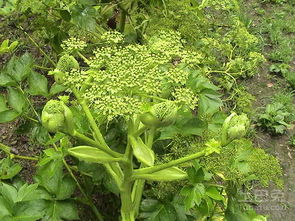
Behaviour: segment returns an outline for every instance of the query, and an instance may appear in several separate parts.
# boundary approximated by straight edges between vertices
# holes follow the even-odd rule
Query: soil
[[[268,188],[262,189],[256,188],[258,189],[253,190],[257,200],[261,202],[255,209],[258,213],[268,215],[268,221],[279,221],[283,220],[288,221],[294,221],[295,219],[295,147],[289,144],[290,137],[292,137],[295,133],[294,127],[287,131],[284,135],[278,136],[274,136],[269,134],[264,131],[257,129],[254,139],[255,145],[262,148],[267,152],[274,155],[279,160],[283,170],[284,187],[281,189],[273,185]],[[270,98],[276,93],[285,91],[286,89],[290,91],[295,90],[286,88],[288,84],[285,80],[280,77],[272,75],[269,71],[269,68],[272,63],[269,60],[261,69],[259,73],[252,78],[246,81],[245,84],[249,92],[257,98],[253,105],[256,113],[261,112],[263,107],[270,102]],[[245,6],[246,12],[252,23],[251,29],[255,32],[261,34],[259,28],[264,17],[273,13],[274,8],[279,9],[281,6],[277,4],[271,5],[259,5],[258,1],[254,0],[249,0]],[[265,44],[262,49],[263,52],[266,58],[271,49],[270,45]],[[255,7],[263,7],[265,14],[262,16],[256,13]],[[295,71],[295,59],[291,63],[291,70]],[[262,34],[265,43],[268,41],[268,36]]]

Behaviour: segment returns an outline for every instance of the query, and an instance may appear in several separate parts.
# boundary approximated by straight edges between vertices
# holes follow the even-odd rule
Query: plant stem
[[[122,157],[122,155],[110,149],[101,133],[99,128],[96,123],[95,120],[92,115],[90,110],[87,105],[85,100],[81,98],[78,91],[74,88],[72,90],[74,94],[81,106],[93,130],[95,135],[95,139],[97,139],[98,143],[93,140],[83,135],[76,132],[76,135],[85,141],[91,142],[95,146],[99,148],[114,157]],[[117,176],[112,178],[117,179],[117,177],[122,178],[122,171],[118,163],[111,163],[109,168],[107,168],[112,176],[113,172],[116,174],[116,175]]]
[[[48,70],[52,70],[54,68],[49,68],[37,65],[35,65],[33,66],[39,69]]]
[[[11,154],[9,155],[13,158],[16,158],[28,160],[38,161],[39,159],[35,157],[26,156],[20,155]]]
[[[109,149],[109,148],[104,139],[100,131],[100,130],[97,125],[94,118],[93,117],[85,101],[85,100],[80,97],[78,91],[76,89],[72,89],[72,90],[74,94],[81,106],[95,134],[97,139],[101,143],[104,148]]]
[[[30,35],[20,26],[20,28],[24,33],[31,41],[40,51],[46,58],[55,68],[56,64],[43,50]]]
[[[135,170],[134,172],[134,176],[135,178],[137,174],[138,175],[148,174],[160,171],[171,167],[176,166],[183,163],[196,159],[205,155],[206,155],[206,151],[202,151],[197,153],[184,157],[171,161],[170,162],[155,166],[139,169]]]
[[[11,157],[12,158],[16,158],[29,160],[38,161],[39,159],[35,157],[26,156],[13,154],[11,152],[11,147],[8,146],[2,143],[0,143],[0,150],[1,150]]]
[[[6,154],[10,155],[11,153],[11,148],[8,146],[2,143],[0,143],[0,150],[4,151]]]
[[[121,12],[122,10],[121,14],[120,23],[119,29],[121,33],[124,33],[126,21],[127,16],[127,12],[122,6],[121,8]]]
[[[78,51],[77,52],[77,53],[84,61],[85,62],[88,64],[90,63],[88,59],[81,53]]]
[[[36,116],[38,120],[38,122],[41,122],[40,116],[39,115],[35,109],[32,103],[25,92],[22,90],[21,86],[18,87],[18,88],[21,92],[27,101],[29,105],[33,111]]]
[[[130,143],[128,142],[124,156],[128,162],[128,163],[123,165],[124,181],[123,179],[122,185],[120,189],[121,207],[121,211],[122,221],[135,221],[135,214],[133,205],[132,200],[132,185],[133,181],[131,180],[133,169],[133,152]]]

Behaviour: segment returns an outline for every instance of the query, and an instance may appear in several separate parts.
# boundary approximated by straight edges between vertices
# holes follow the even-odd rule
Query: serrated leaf
[[[68,153],[73,156],[79,158],[77,159],[83,160],[87,162],[102,163],[116,162],[120,161],[120,159],[112,157],[112,156],[105,152],[96,148],[89,146],[76,146],[78,147],[70,148],[68,149]]]
[[[14,88],[10,87],[8,89],[8,95],[7,97],[8,103],[10,106],[11,107],[19,113],[22,113],[28,105],[28,104],[24,96],[19,89]]]
[[[176,217],[177,217],[176,211],[173,205],[170,203],[169,202],[164,204],[156,200],[150,199],[145,199],[147,200],[143,200],[141,206],[141,211],[140,217],[147,221],[176,221]]]
[[[205,176],[204,172],[202,168],[198,168],[198,169],[194,167],[191,167],[187,169],[187,171],[188,177],[191,183],[196,184],[194,183],[199,183],[203,181]]]
[[[153,166],[155,158],[154,153],[147,145],[145,145],[141,139],[142,138],[137,138],[137,139],[131,136],[129,138],[133,151],[134,156],[141,162],[147,166]]]
[[[32,201],[26,202],[16,204],[14,208],[14,215],[12,220],[15,221],[36,221],[43,217],[46,206],[45,201],[41,200],[36,200]]]
[[[25,53],[25,54],[18,58],[16,57],[12,57],[8,63],[5,69],[5,72],[10,75],[10,77],[14,79],[18,82],[20,82],[30,75],[30,74],[32,70],[33,63],[33,59],[29,53]]]
[[[46,77],[36,72],[32,72],[29,77],[28,79],[29,87],[29,93],[32,95],[40,95],[47,96],[48,94],[48,81]]]
[[[186,210],[188,210],[192,208],[196,205],[199,206],[205,193],[205,188],[203,184],[199,183],[194,185],[184,187],[181,191],[181,195],[184,196],[184,201]]]
[[[56,195],[59,191],[63,176],[63,163],[61,159],[57,159],[59,160],[52,160],[45,165],[38,168],[37,171],[36,175],[34,177],[35,181],[41,186],[45,188],[50,194],[54,194]]]
[[[30,197],[31,194],[33,194],[33,192],[37,189],[38,185],[39,184],[35,184],[29,185],[27,183],[25,184],[19,188],[17,197],[15,202],[19,202],[24,201],[31,200]]]
[[[57,221],[64,220],[75,220],[79,219],[79,217],[77,211],[78,211],[74,203],[70,201],[49,201],[47,206],[46,213],[45,217],[43,217],[42,221],[52,221],[59,220]]]
[[[156,181],[168,181],[181,180],[187,178],[187,173],[182,170],[176,167],[172,167],[170,168],[164,169],[157,172],[146,174],[144,174],[136,175],[137,178],[149,180]]]

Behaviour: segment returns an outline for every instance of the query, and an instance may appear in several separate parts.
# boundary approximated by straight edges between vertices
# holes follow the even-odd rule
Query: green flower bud
[[[51,132],[55,133],[59,131],[67,133],[72,133],[74,129],[73,120],[73,116],[71,110],[61,101],[53,100],[49,100],[51,101],[48,101],[44,108],[42,112],[41,121],[42,119],[42,125],[46,128],[47,128],[49,132]]]
[[[174,123],[176,118],[178,109],[175,103],[171,101],[166,101],[168,102],[164,102],[156,104],[152,107],[150,111],[145,113],[141,115],[140,119],[142,123],[149,127],[164,127]]]
[[[75,58],[73,56],[69,55],[66,54],[61,57],[60,58],[57,64],[56,69],[62,72],[68,72],[72,70],[73,69],[79,69],[79,64]]]
[[[250,122],[246,114],[237,115],[234,113],[233,113],[225,120],[222,129],[222,145],[226,145],[235,139],[239,139],[245,136],[250,125]]]

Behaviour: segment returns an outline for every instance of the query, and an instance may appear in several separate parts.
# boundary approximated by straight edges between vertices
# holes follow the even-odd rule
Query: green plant
[[[265,112],[259,115],[258,118],[258,126],[260,126],[268,130],[269,132],[277,134],[283,134],[286,130],[287,129],[291,127],[290,123],[294,121],[294,108],[292,102],[292,98],[293,100],[292,94],[288,93],[290,94],[278,94],[274,97],[273,102],[267,105],[265,109]]]
[[[20,0],[4,18],[3,24],[9,24],[9,28],[16,26],[23,41],[19,51],[30,50],[34,54],[40,52],[44,57],[37,55],[37,62],[27,53],[21,56],[13,56],[0,73],[0,124],[19,120],[18,132],[27,135],[32,149],[36,144],[35,157],[18,153],[10,146],[0,142],[0,149],[6,156],[0,163],[0,197],[0,220],[78,220],[77,207],[78,203],[92,210],[96,220],[172,220],[267,220],[264,216],[256,214],[252,209],[245,210],[246,203],[240,202],[240,192],[254,180],[266,187],[272,179],[280,187],[281,170],[277,160],[241,137],[246,135],[250,122],[244,112],[250,109],[252,97],[238,84],[245,78],[254,76],[265,59],[259,51],[260,39],[249,32],[250,21],[245,18],[237,0],[215,1],[137,0],[110,1],[36,1]],[[36,163],[37,172],[32,175],[31,185],[25,184],[18,175],[22,169],[18,160],[29,160]],[[228,117],[223,111],[222,90],[228,92],[229,102],[236,101],[238,114],[233,113]],[[2,53],[12,52],[16,43],[9,45],[7,40],[1,44]],[[278,43],[279,35],[277,30],[273,35],[273,41]],[[55,96],[62,91],[64,96]],[[48,79],[43,75],[48,71]],[[33,44],[27,45],[26,39]],[[96,201],[95,197],[104,199]]]

